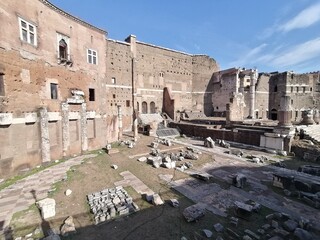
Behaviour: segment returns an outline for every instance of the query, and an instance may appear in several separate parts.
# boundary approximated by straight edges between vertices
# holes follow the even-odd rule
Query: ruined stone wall
[[[106,116],[107,109],[105,95],[106,49],[105,32],[89,25],[53,7],[50,3],[41,0],[25,1],[12,0],[0,2],[0,19],[3,30],[0,41],[0,133],[1,137],[0,154],[0,168],[1,176],[9,175],[20,170],[38,165],[44,162],[80,153],[87,150],[96,149],[105,145],[107,133],[109,128]],[[21,38],[21,19],[33,27],[34,41],[29,41]],[[78,102],[67,103],[67,107],[64,111],[62,105],[71,98],[71,89],[77,89],[84,92],[84,97]],[[59,43],[60,39],[65,39],[68,44],[65,59],[59,55]],[[88,63],[88,49],[94,50],[96,58],[95,64]],[[52,97],[51,84],[56,85],[57,89],[56,97]]]
[[[260,136],[264,134],[264,131],[258,130],[252,130],[242,129],[236,130],[238,129],[231,130],[221,129],[217,129],[201,126],[197,126],[192,124],[178,123],[172,123],[172,126],[180,127],[179,128],[183,134],[205,138],[210,137],[214,140],[218,139],[222,139],[228,141],[258,146],[260,145]]]
[[[147,105],[147,112],[151,114],[151,102],[155,103],[156,112],[161,112],[163,107],[163,88],[169,88],[175,103],[174,109],[176,110],[192,109],[192,98],[191,94],[192,88],[192,56],[184,53],[140,42],[137,42],[136,72],[137,78],[137,100],[139,104],[141,113],[143,103]]]
[[[302,118],[301,113],[306,109],[318,108],[317,98],[319,97],[319,93],[317,91],[314,75],[310,74],[296,74],[292,72],[285,72],[281,73],[274,74],[270,77],[269,92],[270,90],[269,101],[269,111],[275,110],[279,111],[281,97],[285,95],[290,97],[290,102],[288,108],[290,108],[292,112],[291,117],[291,121],[295,121],[299,122]]]
[[[132,124],[132,111],[133,107],[132,98],[132,54],[130,50],[130,44],[125,42],[116,41],[112,40],[107,40],[106,80],[106,90],[105,94],[107,99],[106,104],[108,120],[109,121],[113,122],[114,116],[118,116],[118,106],[121,106],[122,112],[123,130],[131,130]],[[110,136],[117,135],[112,124],[112,126],[109,132]],[[110,139],[114,139],[113,137]]]
[[[268,118],[269,98],[269,75],[267,74],[260,74],[257,80],[255,96],[255,114],[256,114],[255,118],[258,119],[266,119]],[[248,113],[249,109],[247,109]]]
[[[225,117],[226,115],[226,105],[231,100],[229,99],[233,97],[233,93],[234,93],[238,92],[238,88],[237,69],[232,69],[230,70],[220,71],[213,74],[212,88],[213,88],[212,102],[214,111],[214,116],[221,117]]]
[[[192,109],[197,110],[203,112],[205,116],[213,116],[213,97],[212,99],[213,91],[213,86],[212,82],[214,81],[213,77],[213,73],[219,70],[219,66],[215,60],[207,56],[203,55],[195,55],[192,59],[193,72],[192,85]]]

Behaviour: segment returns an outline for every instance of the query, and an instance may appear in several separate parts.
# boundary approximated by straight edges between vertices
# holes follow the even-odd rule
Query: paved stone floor
[[[142,194],[153,195],[154,193],[152,190],[139,179],[129,171],[125,171],[120,173],[120,175],[125,179],[114,183],[115,186],[124,186],[122,187],[130,186],[134,188],[134,190],[140,194]]]
[[[216,156],[214,163],[206,163],[201,169],[197,169],[198,172],[203,172],[211,175],[215,179],[231,184],[232,174],[241,173],[246,175],[250,190],[249,192],[232,186],[228,190],[222,189],[217,183],[205,183],[194,178],[182,179],[170,183],[173,187],[184,195],[196,202],[200,202],[206,204],[208,210],[221,216],[226,216],[226,210],[236,200],[241,201],[252,200],[275,211],[287,213],[297,219],[301,217],[311,220],[320,230],[319,218],[320,220],[320,212],[319,210],[296,201],[293,201],[278,194],[268,189],[265,183],[272,182],[273,173],[283,173],[297,175],[302,178],[306,178],[315,181],[320,181],[319,177],[306,174],[288,169],[267,165],[263,165],[251,163],[239,157],[223,154],[224,149],[220,149],[216,147],[213,149],[204,148],[197,144],[197,146],[179,141],[175,142],[196,148],[211,153]]]
[[[8,226],[12,217],[14,213],[27,209],[31,205],[35,203],[38,199],[42,199],[48,196],[48,192],[51,188],[54,183],[59,181],[66,177],[67,177],[66,173],[72,166],[80,164],[84,159],[96,157],[96,154],[85,155],[76,157],[63,162],[30,176],[18,181],[14,184],[0,191],[0,237]]]

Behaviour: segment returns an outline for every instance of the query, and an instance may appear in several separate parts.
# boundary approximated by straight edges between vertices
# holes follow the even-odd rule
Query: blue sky
[[[128,35],[133,34],[137,36],[137,40],[193,54],[205,54],[215,59],[222,69],[234,67],[258,68],[259,72],[285,71],[290,70],[300,73],[320,70],[320,0],[202,0],[198,1],[192,0],[105,0],[49,0],[54,4],[64,10],[98,27],[105,29],[108,33],[108,37],[117,40],[124,40]]]

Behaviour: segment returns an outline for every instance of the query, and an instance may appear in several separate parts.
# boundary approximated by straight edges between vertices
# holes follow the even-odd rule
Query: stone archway
[[[277,120],[278,118],[278,114],[276,109],[272,109],[270,113],[270,118],[273,120]]]
[[[156,109],[155,102],[151,101],[153,102],[150,102],[150,113],[156,113]]]
[[[143,101],[142,104],[142,114],[144,114],[148,113],[148,107],[147,102]]]

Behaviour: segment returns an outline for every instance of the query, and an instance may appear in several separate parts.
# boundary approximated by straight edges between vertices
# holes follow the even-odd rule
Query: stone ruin
[[[107,188],[99,192],[92,193],[87,195],[88,204],[89,204],[91,212],[94,214],[95,224],[103,223],[104,222],[115,218],[119,216],[128,215],[129,213],[138,211],[139,207],[133,201],[132,197],[130,197],[126,190],[124,190],[122,186],[119,186],[115,188]]]
[[[295,197],[301,200],[307,204],[308,205],[318,209],[320,208],[320,185],[319,181],[316,181],[309,179],[302,178],[297,175],[293,176],[293,175],[274,173],[273,176],[273,186],[284,189],[283,190],[285,195],[291,197]]]

